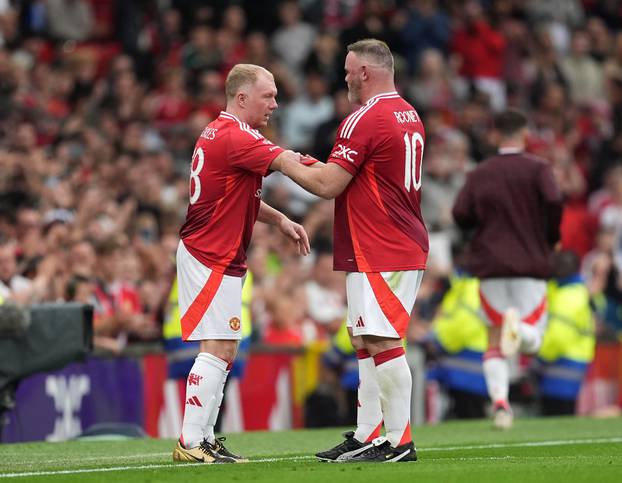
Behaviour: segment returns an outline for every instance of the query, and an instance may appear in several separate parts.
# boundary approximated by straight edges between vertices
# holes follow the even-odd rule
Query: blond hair
[[[271,77],[273,77],[269,71],[260,66],[252,64],[236,64],[230,71],[225,82],[225,91],[227,100],[229,101],[233,99],[243,86],[252,85],[257,81],[258,76],[263,73]]]
[[[393,56],[388,46],[385,42],[375,39],[363,39],[347,46],[347,51],[352,52],[371,61],[378,66],[392,72],[394,71],[394,61]]]

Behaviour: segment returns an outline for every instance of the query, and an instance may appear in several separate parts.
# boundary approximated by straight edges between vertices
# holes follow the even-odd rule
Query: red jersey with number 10
[[[180,231],[180,236],[189,252],[202,263],[215,271],[234,276],[243,276],[246,271],[246,251],[250,243],[253,227],[259,211],[261,198],[262,177],[267,175],[272,161],[284,150],[266,139],[256,130],[251,128],[232,114],[221,112],[220,116],[206,127],[196,143],[192,161],[190,177],[190,200],[185,222]]]
[[[394,91],[372,97],[366,104],[346,118],[338,128],[336,141],[328,161],[338,164],[355,176],[335,202],[334,245],[334,269],[351,272],[371,272],[425,269],[428,251],[428,236],[420,208],[422,161],[425,139],[424,127],[416,111]]]

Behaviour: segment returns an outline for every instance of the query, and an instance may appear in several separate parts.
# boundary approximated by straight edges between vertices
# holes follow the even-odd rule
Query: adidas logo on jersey
[[[193,396],[186,401],[186,404],[202,407],[202,405],[200,401],[197,396]]]
[[[356,327],[365,327],[364,321],[363,320],[361,316],[360,315],[356,323]]]

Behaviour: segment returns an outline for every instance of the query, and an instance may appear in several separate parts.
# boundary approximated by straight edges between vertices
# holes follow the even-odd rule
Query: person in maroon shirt
[[[394,82],[393,57],[386,43],[368,38],[349,45],[345,65],[349,100],[361,107],[345,119],[338,128],[335,142],[327,163],[316,163],[310,167],[286,158],[278,169],[309,191],[327,199],[335,198],[334,251],[334,269],[347,272],[348,324],[352,342],[357,351],[360,381],[356,431],[346,433],[346,440],[332,449],[315,454],[322,461],[416,461],[416,451],[411,437],[410,418],[412,380],[401,340],[405,335],[427,259],[428,235],[420,210],[422,162],[425,139],[423,124],[416,110],[396,93]],[[386,438],[378,437],[384,420]],[[316,160],[306,158],[309,164]]]
[[[499,153],[484,161],[470,173],[454,204],[453,215],[459,227],[473,232],[466,264],[471,273],[481,279],[480,296],[483,312],[489,324],[489,347],[484,356],[483,368],[489,394],[493,403],[494,425],[505,430],[512,426],[513,418],[508,400],[509,380],[508,358],[519,352],[534,354],[539,350],[547,320],[546,303],[546,279],[551,276],[552,247],[559,241],[562,206],[562,197],[550,167],[545,160],[524,152],[528,130],[526,117],[519,111],[509,110],[497,115],[494,124],[500,136]]]
[[[189,204],[185,223],[180,230],[180,241],[177,252],[177,275],[179,283],[179,305],[183,340],[200,341],[200,351],[188,376],[182,433],[172,454],[175,461],[210,463],[224,463],[244,461],[241,457],[227,450],[222,443],[222,438],[215,438],[214,428],[223,396],[223,388],[236,354],[241,335],[242,286],[247,267],[246,254],[256,221],[272,224],[297,244],[299,253],[305,255],[309,253],[309,243],[305,229],[261,200],[262,177],[277,169],[283,160],[300,161],[300,155],[274,145],[255,129],[266,125],[273,111],[277,108],[276,97],[277,91],[272,74],[262,67],[240,63],[230,70],[225,86],[227,99],[226,110],[205,128],[197,140],[190,167]]]

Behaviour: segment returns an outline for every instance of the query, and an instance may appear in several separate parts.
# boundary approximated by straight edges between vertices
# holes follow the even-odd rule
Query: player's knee
[[[234,362],[237,352],[238,344],[238,340],[205,340],[201,342],[201,352],[206,352],[216,357],[229,363]]]
[[[391,349],[397,348],[401,348],[402,344],[401,339],[390,338],[374,336],[364,336],[362,337],[364,345],[368,352],[373,356]]]
[[[355,351],[362,350],[366,348],[362,336],[355,336],[354,337],[353,332],[351,327],[348,327],[348,332],[351,343]]]
[[[492,348],[499,347],[500,343],[501,335],[501,327],[499,326],[491,326],[488,330],[488,347]]]

